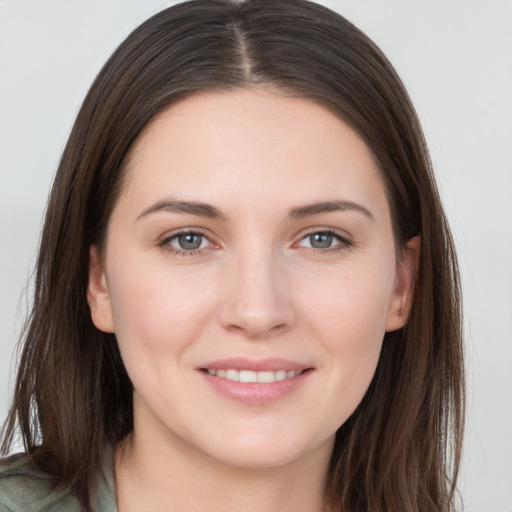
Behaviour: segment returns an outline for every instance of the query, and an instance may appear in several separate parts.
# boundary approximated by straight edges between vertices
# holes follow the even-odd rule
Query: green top
[[[52,490],[52,477],[37,470],[29,464],[27,456],[23,454],[16,454],[0,462],[0,512],[81,512],[82,510],[76,497],[72,491],[59,488]],[[93,493],[92,506],[92,512],[118,512],[116,504],[112,453],[110,449],[105,460],[103,473],[101,474]]]

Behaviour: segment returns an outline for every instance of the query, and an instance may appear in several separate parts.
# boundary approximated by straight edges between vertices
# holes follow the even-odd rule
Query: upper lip
[[[210,369],[212,370],[227,369],[258,371],[268,371],[291,370],[299,371],[311,368],[311,366],[299,363],[295,361],[278,358],[254,359],[242,358],[230,358],[212,361],[198,367],[198,369]]]

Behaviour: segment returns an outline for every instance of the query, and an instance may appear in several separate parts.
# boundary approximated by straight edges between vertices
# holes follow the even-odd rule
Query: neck
[[[244,512],[318,512],[327,511],[323,497],[324,481],[333,441],[329,439],[321,449],[301,457],[288,464],[275,467],[232,467],[195,450],[180,440],[163,443],[155,437],[146,438],[135,431],[115,448],[115,472],[118,506],[119,512],[133,512],[142,510],[187,512],[202,510],[227,512],[244,510]]]

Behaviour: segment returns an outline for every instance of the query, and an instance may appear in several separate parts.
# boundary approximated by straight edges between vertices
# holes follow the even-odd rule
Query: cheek
[[[322,315],[318,311],[318,321],[324,334],[325,349],[329,352],[333,376],[338,385],[351,389],[362,395],[373,376],[379,356],[383,338],[385,333],[385,324],[386,316],[383,304],[359,288],[357,292],[347,291],[339,297],[336,306],[331,305],[329,312]]]
[[[392,275],[384,271],[375,273],[353,273],[345,275],[338,280],[317,288],[317,293],[310,294],[309,306],[303,306],[304,310],[308,309],[307,317],[311,335],[316,335],[319,339],[326,356],[323,360],[329,376],[325,389],[326,400],[332,400],[333,421],[339,426],[350,416],[362,399],[375,373],[385,332],[387,312],[393,281]]]
[[[388,268],[373,272],[364,271],[346,272],[337,278],[326,279],[324,283],[304,290],[303,296],[308,299],[303,301],[303,309],[308,311],[308,316],[313,320],[318,318],[317,326],[331,337],[338,337],[342,347],[346,344],[356,350],[383,338],[394,279]]]
[[[136,357],[147,358],[158,357],[163,354],[180,352],[192,341],[213,309],[212,295],[206,286],[202,285],[200,280],[192,276],[167,272],[147,266],[134,263],[123,265],[122,269],[114,271],[109,283],[113,307],[116,335],[123,357]],[[132,272],[133,267],[138,270]]]
[[[189,348],[198,338],[207,318],[211,316],[212,301],[211,294],[203,287],[202,293],[198,289],[201,283],[185,275],[175,275],[144,265],[127,264],[113,272],[109,285],[112,297],[116,337],[124,364],[135,390],[151,404],[152,409],[167,408],[165,397],[159,390],[181,387],[188,377],[186,359]],[[129,271],[137,267],[137,272]]]

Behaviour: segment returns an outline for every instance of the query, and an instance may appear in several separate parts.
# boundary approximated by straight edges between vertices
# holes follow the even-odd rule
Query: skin
[[[148,125],[134,145],[127,167],[127,178],[111,217],[103,253],[91,247],[88,297],[94,324],[101,330],[116,333],[123,359],[134,386],[134,432],[116,448],[115,464],[119,511],[131,510],[317,511],[326,509],[322,501],[323,481],[336,432],[359,404],[375,372],[384,333],[404,326],[410,306],[418,241],[414,238],[399,255],[395,249],[390,211],[380,171],[367,145],[347,124],[313,102],[263,90],[200,94],[171,106]],[[220,394],[207,383],[198,366],[229,357],[290,359],[311,368],[300,387],[270,403],[246,404]],[[170,199],[211,204],[221,215],[217,217],[159,209],[155,206]],[[350,201],[350,208],[290,215],[291,210],[328,201]],[[201,247],[195,252],[180,247],[179,230],[195,231]]]

